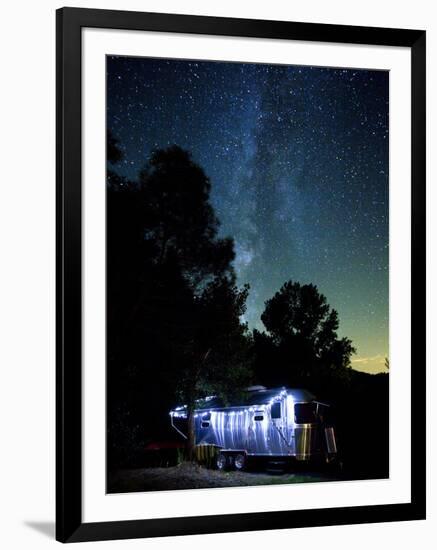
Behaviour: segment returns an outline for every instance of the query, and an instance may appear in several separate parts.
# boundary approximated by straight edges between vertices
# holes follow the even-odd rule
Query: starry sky
[[[384,371],[384,358],[388,356],[388,254],[389,72],[352,69],[107,56],[107,124],[124,151],[124,159],[118,167],[119,173],[134,180],[154,149],[176,144],[192,152],[193,159],[202,166],[212,183],[211,200],[221,224],[220,235],[234,237],[236,256],[234,264],[239,284],[249,283],[251,288],[245,318],[251,328],[264,329],[260,318],[265,302],[288,280],[316,284],[331,306],[339,312],[340,324],[339,334],[351,338],[357,350],[352,363],[353,368],[369,372]]]

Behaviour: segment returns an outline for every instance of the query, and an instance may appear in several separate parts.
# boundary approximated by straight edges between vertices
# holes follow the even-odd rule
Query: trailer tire
[[[224,453],[220,452],[219,452],[216,459],[216,468],[220,471],[224,471],[228,468],[229,464],[228,462],[228,458]]]
[[[233,464],[235,468],[237,471],[241,471],[245,470],[247,463],[247,458],[245,454],[243,453],[239,453],[234,456]]]

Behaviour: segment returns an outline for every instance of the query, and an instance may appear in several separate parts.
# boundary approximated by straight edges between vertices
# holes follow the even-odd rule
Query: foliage
[[[350,376],[350,359],[355,350],[348,338],[339,338],[337,333],[339,326],[338,313],[330,307],[324,295],[320,293],[315,285],[288,281],[281,288],[265,305],[265,309],[261,318],[268,333],[254,332],[255,364],[256,372],[262,382],[271,385],[288,385],[308,388],[324,394],[331,389],[339,390],[348,384]],[[271,356],[271,369],[265,370],[266,358]]]
[[[124,156],[122,151],[119,146],[119,141],[113,136],[112,132],[108,131],[107,134],[107,150],[106,148],[108,162],[112,164],[116,164],[122,160]]]
[[[191,158],[189,153],[176,146],[164,150],[155,150],[137,182],[128,182],[108,169],[108,295],[108,313],[109,401],[111,410],[128,400],[132,410],[132,417],[140,420],[143,427],[152,407],[154,415],[167,420],[169,407],[176,399],[187,404],[191,414],[196,400],[210,391],[225,396],[251,379],[245,355],[247,327],[239,321],[244,312],[248,289],[236,287],[232,262],[234,258],[233,239],[218,237],[219,222],[209,201],[211,184],[204,172]],[[194,438],[191,432],[188,447],[193,448]],[[154,427],[163,426],[159,420]]]
[[[140,173],[141,199],[144,204],[145,214],[145,241],[149,243],[153,261],[156,265],[161,266],[168,262],[173,262],[192,290],[196,291],[214,278],[232,273],[231,263],[234,258],[233,239],[218,239],[219,222],[209,201],[211,185],[208,178],[200,167],[192,161],[190,154],[179,147],[173,146],[165,150],[158,150],[153,153],[146,169]]]

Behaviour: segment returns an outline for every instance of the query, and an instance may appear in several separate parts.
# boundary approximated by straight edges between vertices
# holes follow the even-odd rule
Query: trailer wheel
[[[241,471],[245,469],[247,460],[246,455],[242,453],[238,453],[234,458],[233,462],[236,470]]]
[[[218,470],[223,471],[228,467],[228,461],[226,455],[223,453],[219,452],[216,459],[216,466]]]

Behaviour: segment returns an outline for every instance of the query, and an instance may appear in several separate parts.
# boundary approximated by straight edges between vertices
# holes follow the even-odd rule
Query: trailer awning
[[[198,401],[196,405],[196,410],[209,410],[226,408],[231,407],[238,407],[257,406],[269,404],[283,392],[291,396],[294,402],[310,402],[315,400],[315,396],[310,392],[304,389],[279,388],[273,389],[264,389],[260,390],[243,392],[240,397],[225,403],[220,397],[207,397]],[[176,407],[172,412],[182,412],[186,407]]]

